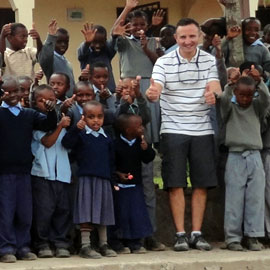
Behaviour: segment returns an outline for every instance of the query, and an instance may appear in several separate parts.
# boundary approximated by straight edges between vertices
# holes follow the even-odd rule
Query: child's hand
[[[160,10],[155,11],[152,16],[152,24],[153,26],[157,26],[161,24],[163,20],[165,15],[165,11],[162,10],[162,9],[158,9]]]
[[[35,28],[35,23],[33,23],[32,26],[32,28],[29,32],[29,37],[30,35],[32,39],[35,40],[40,39],[40,35],[39,34]]]
[[[144,135],[141,135],[141,148],[142,150],[146,150],[148,147],[148,145],[145,139],[144,140]]]
[[[130,9],[130,10],[134,8],[138,5],[139,1],[137,0],[126,0],[126,8]]]
[[[140,39],[141,45],[143,49],[146,48],[147,48],[148,41],[146,37],[145,32],[142,30],[140,30]]]
[[[104,100],[105,100],[111,96],[111,95],[107,89],[105,89],[104,85],[101,85],[101,87],[99,97]]]
[[[240,77],[241,76],[239,68],[232,68],[234,67],[230,68],[227,70],[228,80],[229,83],[235,84]]]
[[[63,111],[65,111],[73,105],[75,101],[76,96],[74,93],[73,96],[70,98],[66,99],[63,103],[61,107],[62,107]]]
[[[62,117],[59,123],[60,126],[61,124],[62,128],[66,128],[66,127],[70,126],[71,121],[70,117],[64,115],[66,114],[62,113]]]
[[[229,40],[234,38],[240,35],[241,33],[242,32],[240,27],[238,26],[234,26],[227,29],[227,34],[226,39],[228,39]]]
[[[3,38],[7,38],[6,37],[11,34],[11,23],[7,24],[5,24],[2,28],[1,35]]]
[[[35,85],[38,85],[39,81],[42,79],[44,74],[42,70],[41,69],[35,73],[35,78],[34,79]]]
[[[85,68],[81,71],[81,74],[79,78],[80,81],[89,81],[90,75],[90,66],[88,63]]]
[[[123,173],[118,171],[116,173],[119,178],[122,182],[125,182],[129,180],[128,176],[131,175],[127,173]]]
[[[120,190],[119,186],[114,185],[114,189],[115,191],[119,191]]]
[[[221,51],[221,40],[220,35],[219,37],[216,33],[212,40],[212,44],[216,49],[217,50]]]
[[[119,82],[116,86],[115,90],[116,98],[120,99],[122,96],[123,85],[122,84],[122,80],[119,80]]]
[[[123,20],[121,21],[117,24],[114,27],[112,31],[112,35],[115,36],[128,36],[130,35],[130,31],[132,30],[131,24],[129,23],[128,23],[124,25],[124,21]]]
[[[128,93],[127,95],[123,95],[122,98],[122,100],[129,104],[132,104],[133,102],[131,97]]]
[[[135,93],[136,98],[141,97],[140,86],[140,84],[141,76],[136,76],[136,80],[132,80],[131,82],[131,86]]]
[[[54,18],[50,23],[48,27],[48,33],[51,35],[56,35],[57,29],[57,22]]]
[[[85,40],[86,43],[90,43],[94,40],[96,32],[97,32],[97,29],[94,28],[94,24],[92,23],[91,22],[89,26],[89,23],[88,22],[82,26],[85,28],[81,30],[81,32],[84,36]]]
[[[248,69],[247,75],[252,77],[256,82],[260,82],[261,81],[261,77],[259,72],[256,68],[255,70],[255,66],[253,65],[251,65],[251,69],[249,71]]]
[[[86,124],[86,122],[84,120],[84,115],[82,115],[82,116],[78,123],[77,124],[77,128],[81,130],[83,130],[85,128]]]
[[[57,102],[43,99],[44,104],[47,111],[51,111],[54,110],[56,103]]]

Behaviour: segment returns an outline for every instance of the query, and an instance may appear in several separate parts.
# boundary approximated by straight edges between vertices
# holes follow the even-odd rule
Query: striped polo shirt
[[[211,81],[218,80],[218,75],[216,66],[215,57],[199,49],[198,48],[196,54],[189,62],[179,54],[179,49],[177,49],[161,57],[157,60],[152,73],[152,78],[163,87],[160,98],[161,116],[161,128],[160,133],[169,133],[182,134],[196,136],[213,134],[214,133],[209,116],[210,106],[205,103],[204,92],[205,92],[206,84]]]

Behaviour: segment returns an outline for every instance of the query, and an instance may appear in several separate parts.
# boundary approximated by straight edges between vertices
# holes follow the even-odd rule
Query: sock
[[[195,240],[194,239],[194,235],[201,235],[202,234],[201,231],[192,231],[191,234],[191,241]]]
[[[91,242],[90,244],[90,231],[81,231],[81,246],[82,248],[90,246]]]
[[[107,235],[106,226],[102,225],[99,225],[97,229],[98,229],[99,241],[99,245],[100,247],[104,245],[105,244],[107,244]]]
[[[176,232],[177,237],[178,236],[182,236],[186,234],[186,232],[184,231],[182,232]]]

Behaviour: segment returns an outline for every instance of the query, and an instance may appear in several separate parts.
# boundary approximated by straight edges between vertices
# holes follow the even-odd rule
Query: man
[[[200,26],[194,19],[185,18],[178,21],[175,36],[179,48],[158,59],[153,70],[151,84],[146,93],[147,98],[153,102],[160,100],[161,112],[161,151],[163,155],[162,166],[162,176],[164,183],[164,188],[168,190],[171,209],[177,232],[174,248],[177,251],[185,251],[192,247],[209,251],[212,247],[202,238],[201,229],[207,198],[207,189],[216,186],[216,177],[215,173],[213,129],[209,117],[210,105],[215,105],[215,95],[221,94],[221,89],[218,78],[215,59],[214,57],[197,48],[200,36]],[[189,240],[185,232],[184,225],[185,199],[183,190],[186,186],[186,169],[187,159],[190,167],[190,174],[193,191],[191,204],[192,212],[192,232]]]

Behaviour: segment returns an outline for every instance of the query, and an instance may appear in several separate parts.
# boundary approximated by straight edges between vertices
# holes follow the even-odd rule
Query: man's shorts
[[[217,186],[215,158],[214,143],[214,135],[194,136],[179,134],[170,134],[166,133],[161,135],[161,140],[160,144],[162,156],[162,177],[165,189],[178,187],[183,188],[187,186],[187,161],[189,165],[190,177],[192,188],[211,188]]]

